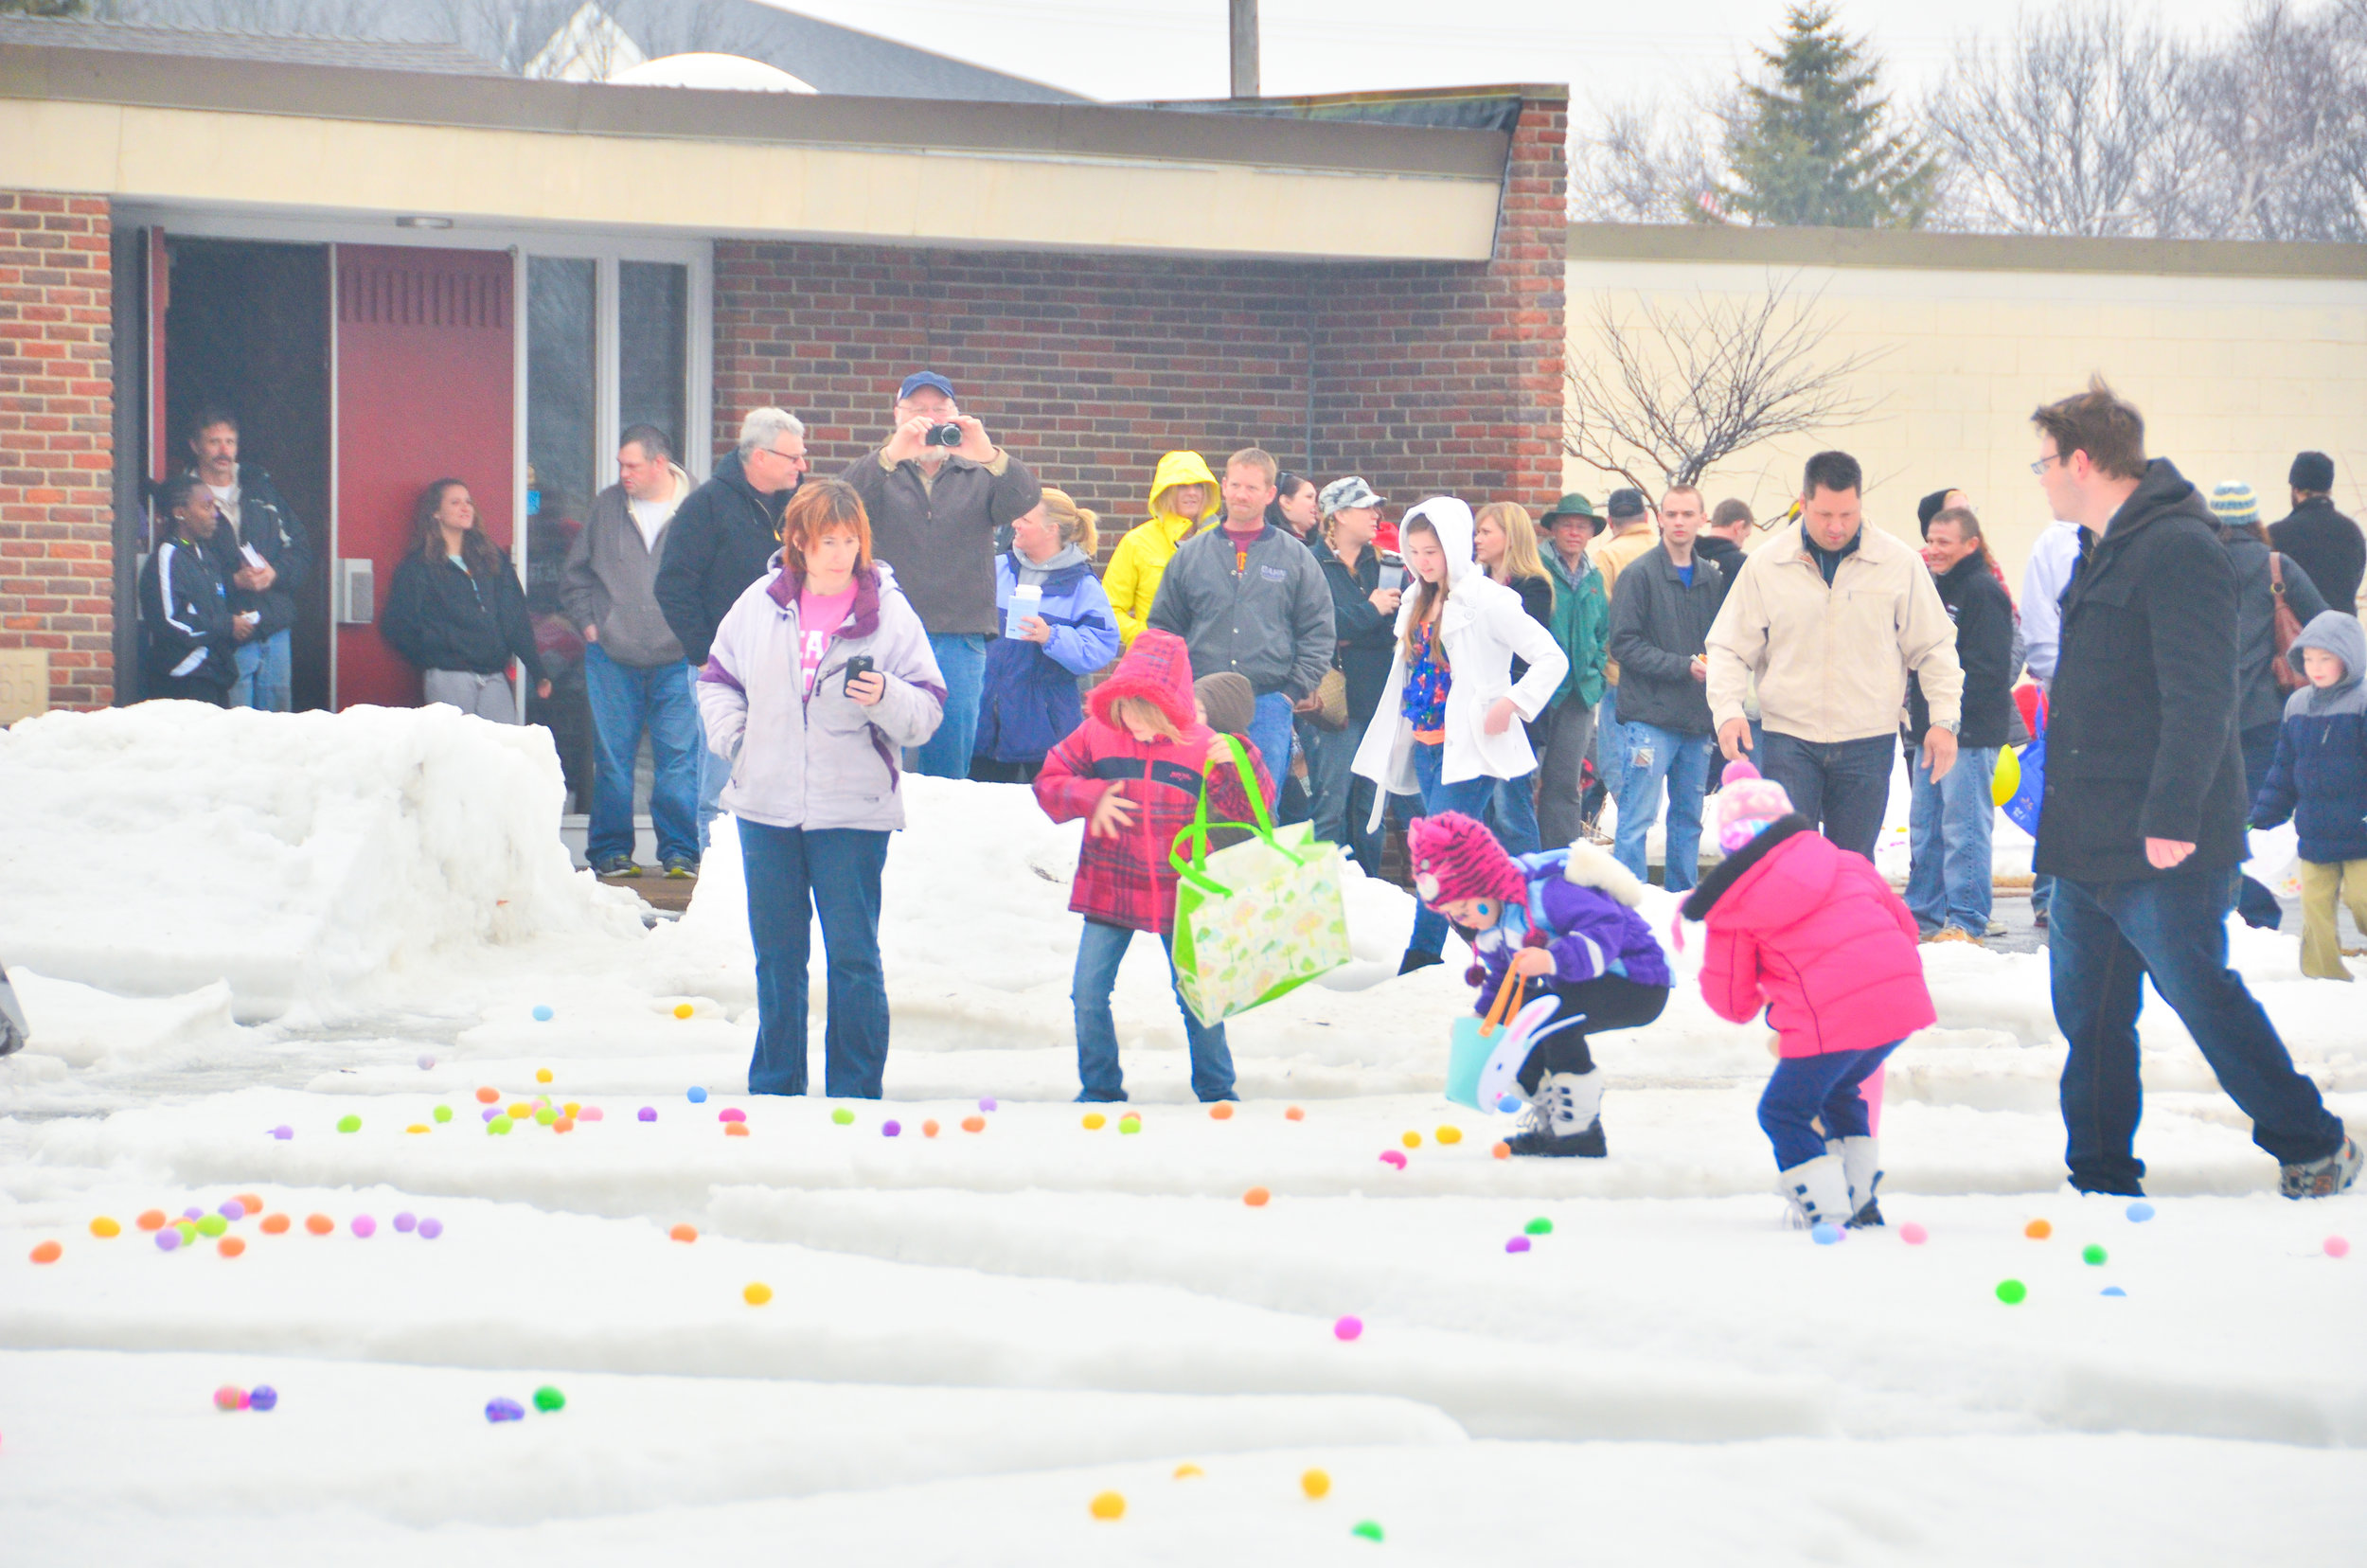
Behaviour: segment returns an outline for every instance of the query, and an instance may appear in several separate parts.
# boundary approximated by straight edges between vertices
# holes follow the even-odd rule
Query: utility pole
[[[1260,98],[1258,0],[1230,0],[1230,96],[1235,99]]]

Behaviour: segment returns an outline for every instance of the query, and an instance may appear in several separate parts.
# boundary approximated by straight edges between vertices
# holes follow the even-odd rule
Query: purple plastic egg
[[[900,1124],[894,1120],[888,1120],[883,1123],[881,1128],[882,1135],[888,1137],[895,1137],[900,1134]]]
[[[276,1408],[277,1399],[276,1390],[270,1385],[259,1385],[250,1391],[248,1398],[248,1409],[259,1412],[268,1412]]]
[[[637,1119],[643,1122],[653,1122],[659,1118],[653,1107],[644,1106],[637,1112]]]
[[[292,1139],[294,1135],[292,1126],[282,1125],[272,1130],[271,1135],[276,1139],[283,1141]]]
[[[244,1219],[246,1212],[245,1207],[240,1200],[233,1198],[221,1204],[217,1212],[225,1219],[235,1221]]]
[[[422,1055],[418,1060],[418,1065],[421,1071],[432,1070],[436,1063],[436,1058],[432,1055]]]
[[[981,1098],[977,1103],[978,1110],[985,1113],[994,1113],[998,1107],[997,1101],[992,1096]]]
[[[1504,1250],[1507,1254],[1518,1254],[1530,1252],[1532,1243],[1526,1235],[1513,1237],[1505,1243]]]
[[[523,1420],[525,1410],[517,1401],[505,1398],[495,1398],[485,1406],[485,1415],[489,1422],[498,1423]]]
[[[426,1217],[418,1221],[417,1233],[421,1238],[432,1240],[439,1237],[444,1231],[439,1220]]]
[[[502,1114],[501,1108],[497,1106],[488,1106],[481,1112],[481,1119],[485,1122],[489,1124],[496,1116]]]
[[[183,1218],[191,1221],[197,1221],[205,1218],[207,1212],[201,1206],[191,1206],[185,1209]]]
[[[168,1225],[155,1233],[155,1242],[159,1249],[168,1252],[174,1251],[182,1245],[182,1238],[178,1230]]]
[[[408,1211],[398,1212],[392,1221],[393,1227],[398,1233],[410,1234],[415,1230],[417,1223],[416,1218]]]
[[[367,1238],[374,1235],[376,1228],[376,1221],[369,1215],[358,1215],[349,1222],[349,1229],[354,1236],[361,1238]]]

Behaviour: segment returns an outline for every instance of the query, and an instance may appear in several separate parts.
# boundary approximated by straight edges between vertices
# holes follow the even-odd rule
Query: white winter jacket
[[[1424,517],[1433,525],[1447,554],[1450,589],[1437,630],[1452,675],[1444,714],[1443,780],[1453,783],[1477,777],[1518,778],[1538,766],[1522,723],[1494,736],[1485,733],[1486,715],[1498,698],[1509,695],[1523,720],[1533,720],[1549,705],[1568,672],[1568,658],[1549,630],[1525,614],[1518,592],[1478,570],[1472,550],[1473,518],[1467,505],[1452,497],[1437,497],[1410,509],[1399,527]],[[1398,609],[1394,660],[1380,702],[1355,756],[1351,771],[1379,784],[1368,829],[1379,827],[1389,793],[1416,794],[1412,723],[1401,715],[1401,696],[1407,673],[1403,639],[1421,595],[1411,582]],[[1509,677],[1515,655],[1530,667],[1517,686]]]
[[[883,562],[858,576],[850,613],[818,666],[810,698],[803,692],[797,579],[775,554],[769,573],[745,590],[721,620],[697,684],[699,704],[710,749],[733,764],[721,804],[736,815],[774,827],[896,830],[906,825],[900,788],[900,750],[926,742],[941,722],[946,688],[924,629]],[[846,660],[864,653],[885,678],[885,695],[868,709],[845,694]]]

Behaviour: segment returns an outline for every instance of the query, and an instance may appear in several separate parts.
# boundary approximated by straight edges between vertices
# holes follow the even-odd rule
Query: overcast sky
[[[1578,101],[1621,101],[1729,79],[1780,27],[1785,7],[1775,0],[1262,0],[1263,89],[1270,95],[1516,81],[1568,81]],[[1226,0],[771,0],[790,9],[1103,99],[1223,97],[1227,91]],[[1843,25],[1873,36],[1901,88],[1918,90],[1945,65],[1958,38],[1974,31],[2005,37],[2025,7],[2013,0],[1842,0]],[[2241,9],[2241,0],[2144,0],[2135,8],[2184,31],[2219,27]]]

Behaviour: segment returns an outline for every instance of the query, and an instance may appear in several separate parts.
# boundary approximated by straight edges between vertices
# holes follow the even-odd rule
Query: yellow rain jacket
[[[1103,576],[1103,584],[1125,643],[1129,648],[1146,625],[1167,563],[1181,543],[1221,514],[1220,488],[1201,455],[1193,451],[1167,452],[1159,461],[1150,492],[1149,520],[1131,528],[1119,543]],[[1195,484],[1205,487],[1209,502],[1197,519],[1185,520],[1160,510],[1159,498],[1173,487]]]

